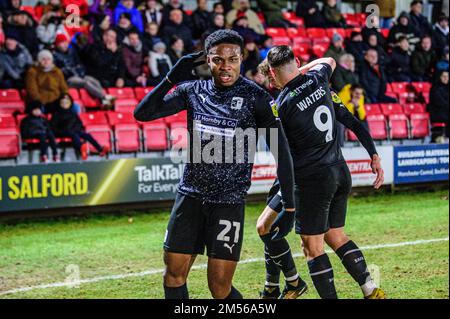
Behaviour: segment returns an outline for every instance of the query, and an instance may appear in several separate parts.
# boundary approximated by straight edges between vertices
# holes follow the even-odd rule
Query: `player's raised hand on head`
[[[283,209],[278,215],[273,224],[271,228],[271,232],[273,235],[271,239],[274,241],[282,239],[290,233],[294,225],[295,215],[295,210],[288,210]]]
[[[381,165],[381,161],[380,157],[376,154],[374,155],[373,155],[371,164],[372,172],[377,175],[376,179],[373,185],[375,189],[378,189],[383,185],[384,181],[384,171]]]
[[[193,72],[194,68],[203,64],[206,63],[206,60],[202,58],[205,52],[201,51],[200,52],[194,53],[184,56],[180,59],[178,61],[169,72],[167,75],[167,79],[173,84],[175,85],[181,82],[186,81],[192,80],[194,77]]]

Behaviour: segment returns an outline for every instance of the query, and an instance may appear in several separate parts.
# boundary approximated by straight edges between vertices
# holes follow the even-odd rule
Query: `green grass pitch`
[[[157,213],[131,213],[126,216],[99,215],[80,218],[69,218],[46,221],[23,222],[17,225],[0,225],[0,298],[162,298],[162,244],[168,219],[168,211]],[[350,201],[347,222],[347,232],[358,245],[370,247],[364,253],[371,268],[378,269],[380,283],[390,298],[449,298],[449,213],[448,190],[426,192],[411,191],[392,194],[383,194],[353,197]],[[246,298],[258,298],[258,293],[264,282],[264,262],[259,259],[255,261],[250,260],[263,257],[263,246],[255,231],[256,221],[265,204],[247,204],[245,232],[242,260],[246,261],[238,266],[234,283]],[[334,253],[330,254],[335,272],[336,286],[340,298],[361,298],[361,291],[346,272]],[[196,261],[197,268],[191,272],[188,284],[192,298],[210,298],[205,271],[202,267],[206,260],[202,255]],[[299,239],[295,234],[290,234],[288,238],[293,251],[299,255],[295,260],[301,276],[306,279],[311,289],[302,299],[318,298],[307,272],[305,260],[301,255]],[[83,283],[74,287],[49,287],[5,293],[19,288],[58,283],[77,278],[78,271],[80,280],[96,278],[96,282]],[[134,276],[122,276],[114,279],[111,275],[138,274]],[[439,239],[433,242],[419,242],[431,239]],[[390,247],[385,244],[400,244]]]

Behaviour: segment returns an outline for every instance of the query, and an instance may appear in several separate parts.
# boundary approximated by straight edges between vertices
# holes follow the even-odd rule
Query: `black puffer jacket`
[[[76,113],[71,109],[66,110],[59,107],[52,117],[51,122],[52,128],[57,136],[64,136],[68,132],[79,132],[84,131],[84,127],[80,119]]]
[[[432,124],[433,123],[440,123],[440,122],[448,124],[449,116],[449,85],[442,84],[439,80],[439,83],[434,84],[431,89],[430,94],[430,102],[428,106],[428,110],[430,114]]]
[[[47,119],[41,116],[37,117],[33,115],[29,115],[22,120],[20,127],[21,134],[23,139],[36,137],[38,135],[43,134],[47,134],[47,133],[50,129],[50,125]]]

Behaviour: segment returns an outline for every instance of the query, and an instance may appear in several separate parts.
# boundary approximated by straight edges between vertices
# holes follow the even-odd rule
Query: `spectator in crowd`
[[[133,87],[140,86],[145,87],[147,83],[147,77],[144,70],[144,61],[147,56],[147,53],[143,51],[143,45],[141,39],[140,41],[139,33],[135,31],[131,31],[125,39],[124,42],[123,55],[125,67],[125,85]]]
[[[396,13],[396,1],[388,0],[375,0],[375,4],[379,6],[380,12],[380,16],[381,20],[380,23],[380,27],[384,29],[389,29],[392,27]]]
[[[18,11],[22,10],[22,1],[20,0],[8,0],[4,2],[7,2],[5,10],[6,15],[7,15],[11,12],[16,11]]]
[[[360,83],[363,87],[366,93],[366,97],[367,97],[370,103],[395,103],[398,101],[396,99],[386,96],[387,83],[385,71],[383,66],[378,63],[378,55],[377,51],[373,49],[369,49],[365,55],[365,61],[361,67],[359,71],[359,75]]]
[[[133,25],[131,21],[131,17],[129,13],[122,13],[119,18],[118,24],[114,27],[115,32],[116,30],[117,38],[117,43],[121,46],[126,36],[131,32],[138,32],[139,34],[139,30]]]
[[[410,17],[408,13],[402,12],[397,20],[397,24],[391,28],[388,37],[388,44],[392,47],[394,47],[400,37],[406,37],[410,44],[410,50],[413,51],[415,47],[420,41],[420,36],[419,32],[410,22]]]
[[[390,62],[388,66],[389,76],[390,82],[411,82],[414,77],[412,73],[411,66],[411,60],[409,52],[409,43],[407,37],[401,37],[397,39],[397,44],[392,53],[390,57]]]
[[[191,28],[187,25],[183,23],[183,12],[179,9],[175,9],[170,12],[170,18],[168,23],[164,27],[162,31],[163,38],[166,45],[170,44],[170,40],[173,35],[176,35],[183,39],[185,47],[188,52],[192,52],[193,48],[193,38]]]
[[[437,75],[437,79],[433,85],[430,91],[430,102],[427,107],[427,109],[430,114],[430,119],[433,127],[432,132],[432,138],[433,142],[437,142],[442,143],[444,136],[448,138],[449,136],[449,74],[448,70],[446,71],[440,71]],[[446,127],[441,127],[443,123]],[[435,124],[440,123],[440,126]]]
[[[294,27],[298,26],[285,19],[283,15],[283,10],[287,8],[288,2],[287,0],[274,0],[270,1],[264,0],[257,0],[258,7],[260,8],[264,15],[266,22],[269,27],[276,27],[283,28]]]
[[[384,49],[382,45],[380,45],[378,41],[379,39],[377,35],[373,34],[368,37],[367,43],[368,45],[368,49],[372,49],[377,51],[378,52],[378,56],[379,64],[383,66],[385,66],[389,63],[389,59],[388,55]]]
[[[197,9],[193,13],[191,17],[193,26],[193,39],[200,39],[202,35],[205,31],[209,29],[212,23],[212,13],[207,10],[207,0],[197,0]]]
[[[40,23],[36,30],[37,36],[40,41],[44,46],[46,48],[51,48],[51,46],[54,42],[57,34],[66,33],[65,28],[63,22],[65,18],[61,12],[60,7],[56,6],[52,6],[53,10],[47,11],[41,18]]]
[[[449,22],[448,18],[445,14],[441,14],[433,28],[433,45],[438,55],[442,55],[444,48],[448,46],[449,44]]]
[[[162,14],[163,12],[162,22],[163,26],[165,26],[171,22],[171,12],[174,10],[180,10],[182,14],[182,20],[183,24],[190,28],[192,27],[192,23],[191,18],[184,10],[184,7],[181,0],[169,0],[167,4],[163,7]]]
[[[366,24],[363,28],[362,27],[361,33],[363,37],[363,41],[367,43],[370,36],[372,35],[376,35],[377,39],[377,43],[381,46],[385,46],[386,39],[385,38],[381,32],[380,27],[380,21],[378,17],[379,16],[374,15],[372,16],[371,17],[371,25]]]
[[[89,43],[96,43],[101,42],[103,37],[103,33],[111,28],[111,19],[109,15],[103,14],[98,14],[94,20],[94,22],[91,27],[91,31],[89,35],[90,38]]]
[[[326,25],[327,27],[338,28],[344,28],[346,27],[346,23],[345,19],[340,12],[340,11],[337,6],[337,0],[325,0],[325,2],[322,10],[324,18],[325,18]]]
[[[222,7],[224,11],[222,12],[221,13],[225,15],[230,11],[233,9],[234,0],[220,0],[220,2],[218,2]]]
[[[147,52],[151,51],[154,45],[159,42],[162,42],[162,38],[159,35],[159,28],[158,24],[154,22],[149,22],[151,23],[146,24],[144,33],[142,36],[142,40],[144,48],[144,51]]]
[[[215,2],[217,3],[214,3],[213,8],[213,13],[216,14],[220,14],[225,15],[225,10],[223,4],[219,2]]]
[[[18,38],[17,34],[11,33],[6,35],[5,47],[0,52],[0,87],[5,88],[24,88],[24,76],[28,68],[32,65],[33,61],[31,55],[26,47],[18,42]]]
[[[449,47],[447,46],[444,50],[444,52],[440,60],[437,62],[436,67],[436,72],[443,71],[449,71]]]
[[[368,48],[368,45],[364,42],[363,41],[363,37],[361,33],[356,31],[355,31],[353,32],[352,32],[349,40],[346,46],[346,51],[354,56],[357,66],[361,65],[363,63],[364,59],[364,52],[366,52]]]
[[[78,7],[80,16],[85,16],[88,14],[89,8],[88,1],[86,0],[62,0],[62,6],[65,11],[69,4],[70,5],[74,5]]]
[[[170,58],[166,53],[166,45],[162,42],[155,44],[153,51],[150,52],[149,67],[151,71],[152,81],[151,85],[157,84],[165,77],[172,67],[172,62]]]
[[[358,84],[353,84],[350,89],[351,96],[349,100],[342,100],[349,111],[351,113],[368,129],[369,129],[366,119],[367,115],[364,105],[365,104],[364,97],[364,90],[362,86]]]
[[[56,67],[60,68],[63,73],[69,87],[80,89],[83,88],[87,90],[89,94],[101,100],[104,107],[108,108],[112,108],[114,99],[111,95],[105,95],[100,82],[92,76],[87,76],[85,68],[81,61],[75,48],[69,46],[69,39],[63,34],[59,34],[56,38],[55,42],[54,61]]]
[[[432,28],[430,23],[429,23],[427,18],[422,14],[423,10],[423,1],[421,0],[416,0],[412,1],[410,6],[411,10],[410,12],[411,24],[419,31],[419,35],[422,36],[427,35],[431,35],[432,31]]]
[[[424,81],[431,82],[433,73],[437,58],[436,53],[432,48],[432,40],[430,36],[424,36],[421,41],[420,47],[416,49],[413,53],[411,57],[411,66],[413,74],[414,74],[415,80],[423,82]]]
[[[249,27],[248,18],[244,15],[243,15],[238,18],[237,18],[233,24],[233,28],[232,29],[240,34],[243,38],[250,37],[254,39],[259,43],[262,36],[257,33],[252,29]]]
[[[233,0],[233,9],[228,12],[226,16],[227,25],[232,26],[237,19],[243,16],[247,17],[248,23],[248,27],[252,29],[259,34],[265,34],[265,30],[264,27],[255,11],[251,9],[249,0]]]
[[[89,8],[89,13],[93,22],[94,20],[98,21],[102,21],[104,19],[99,19],[98,15],[99,16],[105,16],[103,15],[109,16],[110,20],[110,22],[114,21],[114,12],[112,8],[111,10],[111,6],[110,1],[106,0],[93,0],[92,4]]]
[[[44,15],[50,12],[53,12],[59,16],[64,16],[65,12],[60,0],[49,0],[47,4],[43,6],[43,15]]]
[[[110,29],[104,33],[102,42],[97,44],[90,45],[87,50],[87,55],[90,59],[85,61],[87,69],[87,74],[90,75],[99,80],[103,87],[109,88],[110,87],[124,87],[125,65],[124,67],[122,52],[121,48],[117,45],[117,35],[115,31]]]
[[[30,15],[25,11],[15,11],[8,16],[7,21],[5,25],[5,32],[9,31],[18,34],[19,42],[25,46],[29,50],[33,57],[35,57],[38,51],[39,40],[38,40],[36,32],[36,23]]]
[[[20,128],[22,139],[39,139],[40,157],[40,163],[48,163],[48,148],[51,147],[54,162],[59,162],[59,158],[56,141],[49,122],[47,120],[43,115],[42,111],[43,105],[38,101],[32,101],[27,106],[27,111],[28,115],[21,121]]]
[[[141,32],[145,31],[144,30],[144,27],[141,13],[140,12],[134,5],[134,0],[121,0],[119,4],[116,7],[114,11],[114,24],[119,24],[119,20],[121,19],[123,13],[129,14],[131,23],[134,26]]]
[[[37,60],[37,64],[32,66],[26,73],[25,84],[29,102],[30,101],[38,101],[44,105],[44,113],[54,113],[58,99],[62,94],[67,93],[68,89],[67,83],[66,83],[63,72],[57,67],[54,64],[53,56],[51,52],[47,50],[43,50],[38,53]]]
[[[184,40],[179,37],[175,35],[171,38],[168,54],[170,58],[172,65],[175,65],[178,60],[186,54],[186,52],[184,46]]]
[[[155,0],[147,0],[145,3],[145,8],[142,12],[142,16],[144,25],[148,25],[150,23],[155,23],[159,26],[161,25],[163,16],[162,13],[162,6]]]
[[[266,59],[268,53],[273,46],[273,38],[270,36],[263,36],[261,49],[260,50],[260,55],[262,60]]]
[[[310,28],[320,28],[324,26],[326,22],[315,0],[297,0],[296,15],[304,19],[305,27]]]
[[[204,41],[210,34],[214,33],[214,32],[225,28],[225,18],[223,14],[218,13],[214,13],[212,17],[212,22],[209,28],[203,33],[202,38]]]
[[[350,88],[351,86],[359,83],[359,79],[358,75],[355,71],[355,58],[349,53],[342,55],[338,61],[337,66],[332,76],[331,81],[332,86],[334,90],[336,90],[343,101],[349,100],[350,96]]]
[[[339,61],[340,57],[346,53],[347,53],[345,49],[344,48],[344,41],[343,37],[339,34],[335,33],[332,37],[330,46],[329,47],[324,56],[327,57],[331,57],[335,59],[335,61]]]
[[[257,71],[258,66],[262,61],[261,57],[260,56],[259,50],[254,38],[250,37],[246,37],[245,39],[244,37],[245,43],[245,45],[243,57],[243,72],[244,76],[248,77],[250,76],[252,72]]]
[[[81,155],[82,160],[88,160],[88,146],[86,142],[91,143],[102,157],[109,153],[109,148],[106,146],[101,146],[92,135],[86,132],[81,120],[76,112],[72,110],[74,104],[72,97],[68,94],[63,94],[58,100],[58,106],[52,117],[51,122],[52,129],[58,137],[68,137],[72,139],[73,146],[77,153]]]

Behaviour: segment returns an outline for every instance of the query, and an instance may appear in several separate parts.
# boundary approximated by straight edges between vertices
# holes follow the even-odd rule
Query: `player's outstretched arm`
[[[332,70],[333,73],[336,67],[336,60],[335,62],[334,58],[328,57],[327,58],[323,58],[317,59],[301,67],[300,68],[299,70],[301,74],[305,74],[311,70],[311,69],[320,64],[326,64],[330,66]]]
[[[374,183],[374,186],[377,190],[381,187],[384,181],[384,171],[381,165],[381,160],[376,149],[374,141],[366,127],[364,127],[358,119],[354,117],[342,103],[336,93],[333,92],[333,101],[336,115],[336,119],[341,123],[347,128],[354,132],[358,139],[369,154],[372,161],[371,165],[373,173],[377,175],[377,177]]]
[[[194,62],[203,55],[203,51],[197,53],[188,55],[181,58],[169,72],[165,79],[154,89],[139,103],[134,112],[134,116],[136,120],[145,122],[172,115],[181,111],[185,108],[185,102],[181,89],[175,90],[173,94],[167,95],[168,92],[176,85],[184,81],[192,80],[192,73],[195,67],[205,63],[205,61]]]

